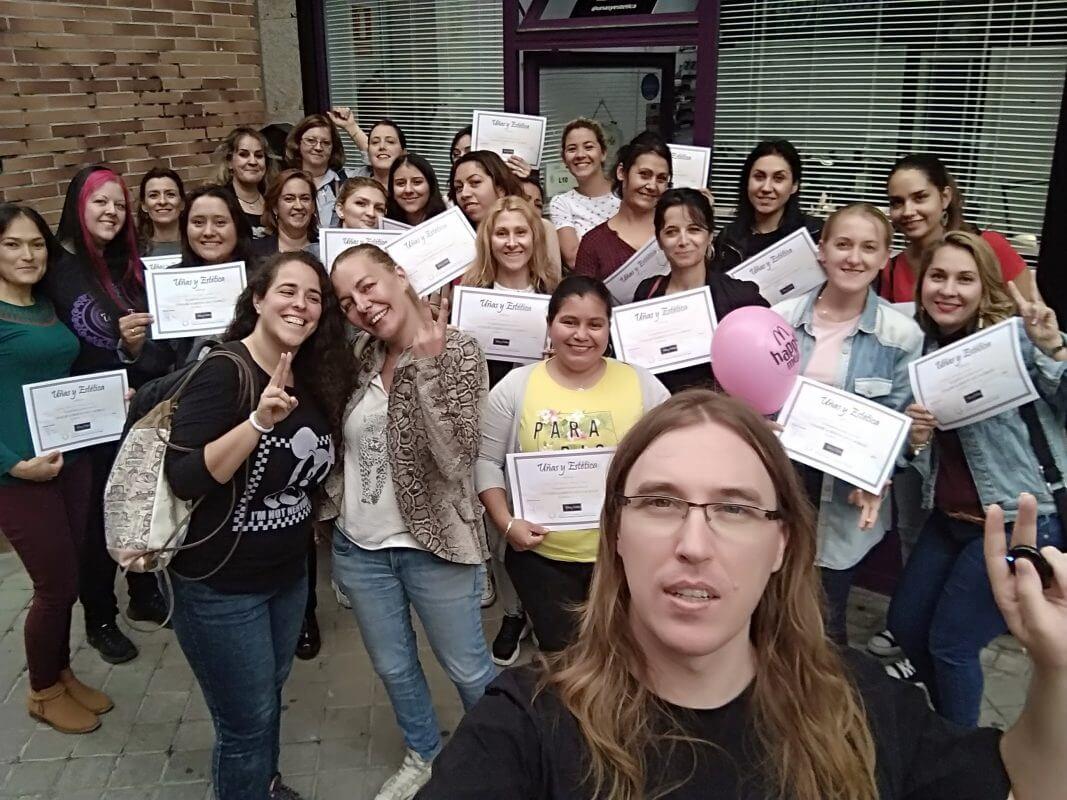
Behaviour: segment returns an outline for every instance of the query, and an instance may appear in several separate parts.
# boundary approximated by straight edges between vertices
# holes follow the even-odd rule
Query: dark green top
[[[34,457],[34,452],[23,398],[22,385],[67,377],[79,352],[79,340],[57,317],[50,301],[40,296],[32,306],[24,307],[0,301],[0,386],[0,485],[17,485],[24,482],[9,475],[9,470],[19,462]]]

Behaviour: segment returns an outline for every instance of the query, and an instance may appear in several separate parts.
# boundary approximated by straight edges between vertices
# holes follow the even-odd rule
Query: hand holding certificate
[[[880,493],[891,475],[897,458],[903,448],[911,423],[909,417],[865,398],[803,377],[799,377],[777,420],[782,427],[780,441],[791,459],[823,471],[875,495]]]
[[[128,388],[126,370],[116,370],[24,385],[22,388],[31,437],[36,455],[57,451],[62,452],[120,439],[126,419],[126,395]]]
[[[452,308],[452,325],[474,335],[478,340],[487,358],[523,364],[541,360],[546,346],[549,296],[516,291],[508,291],[459,286],[453,291]]]
[[[735,279],[756,282],[761,294],[772,306],[776,303],[805,293],[826,281],[825,271],[817,260],[817,248],[806,228],[802,227],[796,231],[726,273]]]
[[[149,312],[153,315],[152,334],[154,339],[182,338],[223,333],[232,321],[237,299],[246,286],[246,271],[244,262],[230,262],[204,267],[156,270],[145,273]]]
[[[410,283],[418,295],[424,296],[444,286],[461,275],[474,260],[476,255],[475,233],[459,208],[454,207],[398,236],[383,249],[403,268]]]
[[[471,150],[488,150],[497,154],[506,162],[511,156],[517,156],[525,160],[532,169],[538,169],[542,159],[547,121],[546,117],[499,113],[480,110],[474,110],[472,122]]]
[[[614,272],[603,281],[617,304],[631,303],[637,287],[644,279],[669,272],[669,264],[655,237],[653,237]]]
[[[940,430],[951,430],[983,420],[1037,399],[1038,395],[1023,359],[1020,344],[1019,318],[1013,317],[969,336],[909,363],[909,375],[916,402],[931,412],[937,419]]]
[[[706,147],[668,144],[672,159],[672,188],[691,188],[699,190],[707,188],[710,169],[711,149]]]
[[[400,230],[374,229],[325,228],[319,230],[322,260],[327,272],[332,273],[333,265],[337,257],[348,248],[363,244],[371,244],[383,249],[399,235]]]
[[[598,527],[600,514],[604,499],[607,471],[614,453],[614,447],[578,450],[544,451],[507,455],[507,472],[512,495],[513,513],[516,518],[540,525],[549,530],[578,530]]]
[[[709,287],[704,287],[669,295],[664,297],[616,307],[611,317],[611,335],[617,356],[622,361],[644,367],[656,374],[711,361],[711,341],[717,322]]]

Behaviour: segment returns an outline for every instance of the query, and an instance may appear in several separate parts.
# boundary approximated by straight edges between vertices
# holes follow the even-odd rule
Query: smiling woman
[[[180,253],[179,218],[185,202],[185,190],[180,176],[170,168],[154,167],[145,174],[140,185],[140,202],[137,213],[137,230],[144,255],[176,255]]]
[[[278,252],[291,252],[303,250],[318,258],[318,223],[314,183],[310,176],[300,170],[288,169],[281,172],[270,185],[265,196],[265,209],[262,219],[267,235],[252,242],[253,252],[260,257],[266,257]]]

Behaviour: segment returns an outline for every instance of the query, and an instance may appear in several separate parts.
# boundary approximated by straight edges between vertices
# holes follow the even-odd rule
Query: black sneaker
[[[161,594],[155,593],[143,599],[137,600],[131,599],[127,611],[127,615],[130,620],[151,622],[166,628],[172,628],[169,618],[170,613],[165,600]]]
[[[269,800],[303,800],[302,796],[292,788],[282,783],[280,773],[276,773],[272,779],[269,789]]]
[[[520,642],[529,635],[531,628],[525,615],[519,616],[505,615],[499,631],[492,644],[492,658],[495,664],[502,666],[510,666],[516,662],[520,654]]]
[[[295,655],[302,660],[312,660],[319,654],[321,646],[321,638],[316,616],[312,614],[305,617],[298,639]]]
[[[119,664],[127,662],[137,657],[138,651],[134,644],[118,627],[116,623],[112,621],[98,625],[87,626],[87,641],[90,646],[98,650],[102,659],[111,664]]]

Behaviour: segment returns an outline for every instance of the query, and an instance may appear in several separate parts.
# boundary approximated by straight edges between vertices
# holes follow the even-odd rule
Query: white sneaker
[[[902,650],[892,634],[889,630],[884,630],[873,635],[867,642],[867,650],[872,654],[876,656],[883,657],[896,658],[902,654]]]
[[[411,800],[422,786],[428,782],[431,776],[431,770],[432,762],[424,760],[416,753],[409,749],[398,771],[385,782],[375,797],[375,800]]]
[[[891,677],[903,681],[915,681],[917,672],[911,661],[907,658],[884,665],[885,672]]]
[[[483,585],[483,589],[481,599],[481,608],[487,608],[493,605],[496,600],[496,596],[495,581],[487,565],[485,574],[486,576]]]
[[[340,606],[351,609],[352,605],[350,600],[345,593],[344,593],[336,582],[331,580],[331,586],[335,594],[336,600]]]

